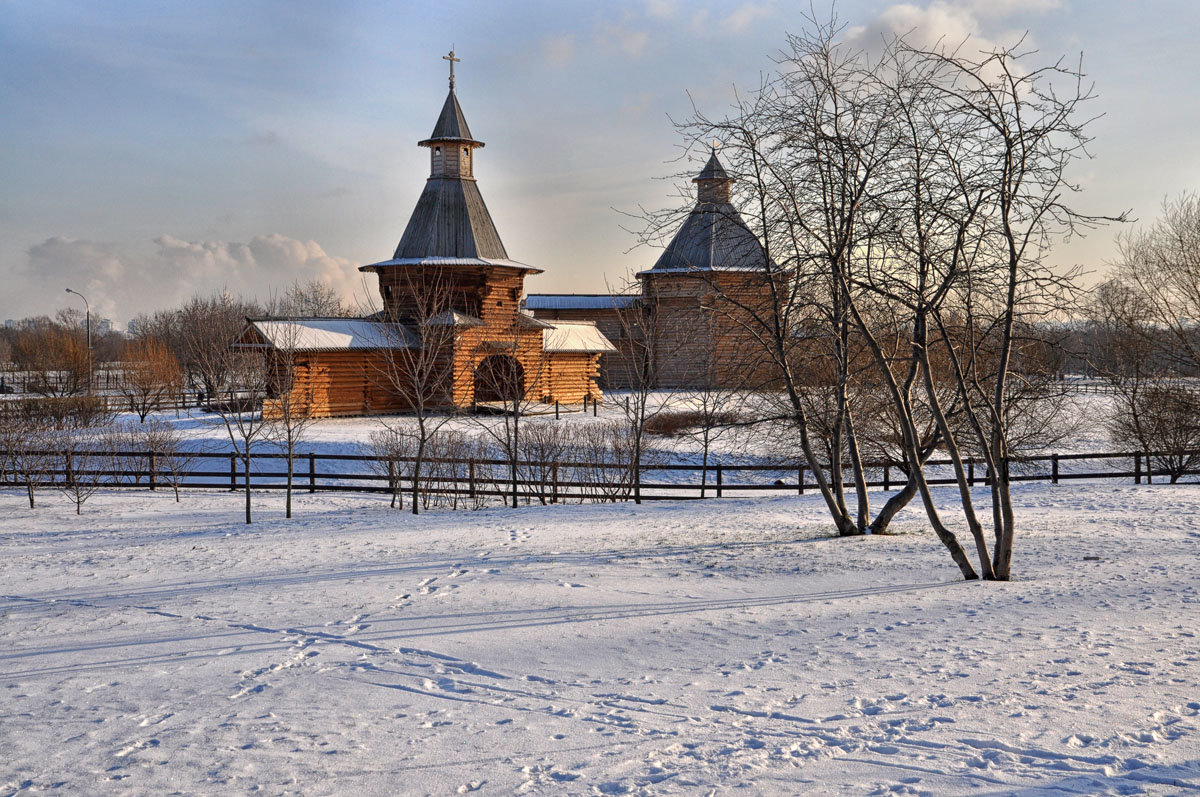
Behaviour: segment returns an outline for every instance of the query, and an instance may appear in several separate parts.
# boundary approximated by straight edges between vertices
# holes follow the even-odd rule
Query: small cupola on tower
[[[419,142],[419,146],[428,147],[431,152],[431,178],[474,179],[473,170],[474,150],[483,147],[485,143],[473,139],[455,93],[454,63],[461,61],[452,51],[442,59],[450,61],[449,92],[432,134],[428,139]]]
[[[701,172],[692,181],[698,185],[698,200],[702,203],[729,203],[731,199],[731,187],[733,180],[724,169],[717,155],[717,143],[714,141],[710,158]]]

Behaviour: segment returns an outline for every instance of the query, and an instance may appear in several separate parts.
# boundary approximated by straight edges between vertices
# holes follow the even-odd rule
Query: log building
[[[706,164],[693,181],[697,186],[697,202],[653,266],[637,273],[638,292],[621,295],[565,294],[530,294],[524,305],[536,318],[553,322],[562,319],[594,321],[614,343],[617,350],[602,357],[603,384],[610,387],[625,387],[647,381],[658,387],[766,387],[772,380],[773,368],[755,331],[769,315],[769,277],[773,272],[763,247],[731,202],[732,179],[721,164],[715,146]]]
[[[458,59],[450,52],[450,90],[430,137],[418,143],[430,151],[430,174],[392,258],[359,268],[376,275],[383,309],[369,317],[350,319],[318,318],[250,319],[236,345],[269,351],[276,365],[278,390],[288,389],[299,407],[312,416],[352,415],[404,411],[417,405],[467,408],[482,402],[522,400],[576,404],[602,396],[597,380],[600,355],[617,352],[592,319],[542,320],[521,307],[525,278],[542,270],[509,258],[479,190],[474,171],[476,154],[485,144],[472,136],[455,92],[453,65]],[[267,401],[264,412],[278,411],[278,401]]]

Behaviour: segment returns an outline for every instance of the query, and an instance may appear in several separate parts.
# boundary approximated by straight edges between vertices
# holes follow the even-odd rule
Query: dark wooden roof
[[[482,258],[509,259],[481,195],[474,180],[443,177],[430,177],[426,184],[393,257],[397,259],[439,257]]]
[[[740,270],[763,270],[766,263],[765,253],[758,239],[745,223],[738,211],[729,201],[729,185],[734,181],[720,164],[715,147],[704,168],[693,181],[700,184],[698,202],[653,267],[638,275],[662,272]]]
[[[451,89],[447,97],[432,134],[429,139],[419,142],[421,146],[429,145],[436,141],[469,141],[483,147],[483,143],[473,139],[461,108],[457,100],[454,90]]]
[[[724,169],[717,156],[715,148],[702,171],[693,180],[693,182],[699,182],[705,180],[732,180]]]
[[[734,206],[728,202],[720,203],[703,202],[696,205],[655,264],[647,273],[679,271],[763,270],[766,262],[764,250],[755,235],[747,226]]]

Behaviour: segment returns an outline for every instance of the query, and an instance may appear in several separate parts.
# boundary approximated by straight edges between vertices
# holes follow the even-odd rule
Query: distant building
[[[767,258],[763,247],[731,202],[732,179],[721,164],[715,146],[708,161],[693,181],[698,187],[697,202],[653,267],[637,273],[640,291],[619,296],[584,294],[530,294],[524,306],[539,319],[592,320],[611,337],[620,351],[602,358],[603,383],[610,387],[624,387],[635,381],[633,369],[641,369],[657,387],[672,388],[704,385],[760,387],[771,381],[773,370],[752,330],[769,299]]]
[[[4,327],[8,329],[12,329],[17,326],[17,322],[13,319],[6,319],[4,322]]]

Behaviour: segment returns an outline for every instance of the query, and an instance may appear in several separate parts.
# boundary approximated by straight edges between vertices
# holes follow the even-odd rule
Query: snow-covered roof
[[[635,295],[587,294],[529,294],[524,302],[527,310],[553,310],[624,309],[636,302],[640,297]]]
[[[296,351],[331,351],[357,349],[408,348],[420,348],[419,339],[403,326],[357,318],[280,318],[276,319],[250,319],[249,325],[268,345],[276,349]]]
[[[425,257],[395,258],[361,266],[359,270],[364,271],[382,267],[401,266],[497,266],[523,269],[539,273],[543,270],[518,261],[503,258],[430,256]]]
[[[544,350],[549,353],[575,352],[598,353],[616,352],[617,350],[592,321],[559,321],[554,323],[554,328],[543,330],[543,340]]]

